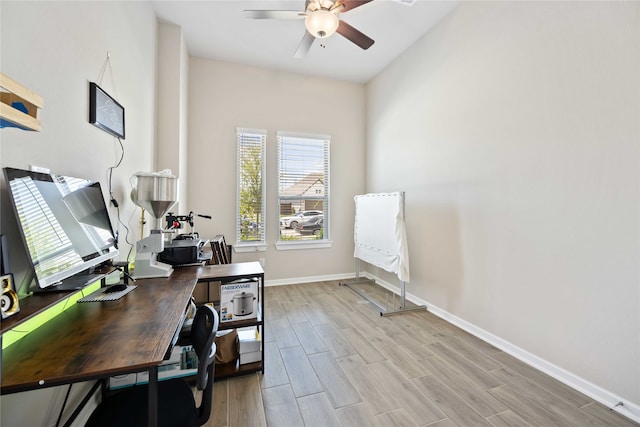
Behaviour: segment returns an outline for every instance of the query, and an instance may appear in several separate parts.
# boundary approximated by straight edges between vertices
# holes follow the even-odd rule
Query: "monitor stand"
[[[93,269],[89,269],[65,279],[57,284],[49,286],[45,288],[34,288],[33,293],[66,292],[81,289],[90,284],[100,280],[106,277],[107,273],[103,272],[97,272]]]

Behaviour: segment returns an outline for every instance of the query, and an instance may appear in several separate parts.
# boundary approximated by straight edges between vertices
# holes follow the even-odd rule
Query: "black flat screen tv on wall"
[[[118,138],[125,139],[125,112],[124,107],[120,104],[106,92],[95,83],[90,82],[89,91],[89,122],[94,125]]]
[[[74,276],[91,272],[93,268],[110,260],[118,255],[117,242],[100,184],[86,179],[10,168],[4,168],[7,185],[26,250],[30,260],[36,283],[40,289],[58,287],[63,288],[63,281]]]

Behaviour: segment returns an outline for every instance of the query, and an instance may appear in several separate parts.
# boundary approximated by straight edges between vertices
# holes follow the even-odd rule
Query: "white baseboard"
[[[406,293],[406,300],[418,305],[425,305],[428,311],[454,325],[475,336],[531,366],[543,372],[570,387],[580,392],[611,409],[636,422],[640,422],[640,405],[634,403],[624,399],[619,396],[533,354],[442,309],[409,293]],[[368,273],[362,275],[377,282],[377,284],[397,294],[401,292],[399,288]]]
[[[492,334],[429,303],[421,303],[427,306],[428,311],[490,344],[567,385],[608,407],[635,421],[640,423],[640,406],[625,400],[614,394],[566,370],[543,359],[503,339]]]
[[[338,280],[353,278],[355,275],[355,273],[345,274],[331,275],[315,276],[311,276],[292,279],[285,279],[265,280],[265,287],[274,286],[278,286],[295,284],[316,282]]]

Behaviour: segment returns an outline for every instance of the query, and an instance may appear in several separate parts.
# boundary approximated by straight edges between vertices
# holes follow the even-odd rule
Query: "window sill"
[[[320,240],[316,241],[280,241],[275,243],[276,250],[288,250],[311,249],[328,248],[332,247],[333,242],[329,240]]]
[[[233,248],[235,252],[239,253],[250,252],[265,252],[267,249],[267,244],[262,242],[258,243],[236,243]]]

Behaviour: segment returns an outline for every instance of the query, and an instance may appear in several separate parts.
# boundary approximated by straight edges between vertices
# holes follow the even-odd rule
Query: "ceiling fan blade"
[[[370,38],[363,33],[353,27],[340,19],[339,25],[336,31],[338,33],[360,47],[365,50],[372,46],[374,44],[374,40]]]
[[[294,57],[299,59],[304,58],[310,49],[312,45],[316,38],[306,30],[305,33],[297,48],[296,53],[295,51]]]
[[[306,13],[296,10],[243,10],[244,14],[246,18],[253,19],[301,19],[305,17]]]
[[[338,0],[333,8],[341,7],[340,13],[343,13],[370,2],[373,0]]]

